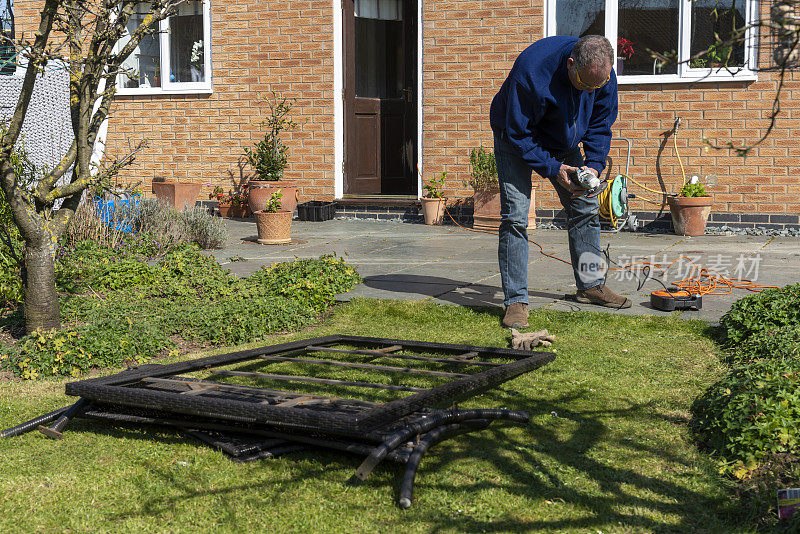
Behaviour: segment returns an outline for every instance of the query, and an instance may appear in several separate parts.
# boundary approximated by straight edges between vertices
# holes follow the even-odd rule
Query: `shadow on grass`
[[[518,532],[542,529],[550,531],[596,529],[616,524],[653,531],[729,531],[721,517],[721,506],[713,496],[692,490],[693,481],[681,484],[626,467],[615,466],[613,458],[645,455],[658,458],[668,469],[677,472],[693,470],[692,460],[670,451],[667,446],[652,445],[635,438],[611,439],[606,420],[625,418],[648,422],[686,423],[659,412],[650,404],[634,404],[622,409],[575,411],[566,407],[589,396],[587,391],[577,390],[556,398],[540,401],[519,397],[506,390],[497,400],[510,408],[529,411],[533,420],[523,433],[499,422],[488,429],[441,443],[423,460],[414,490],[423,500],[403,515],[407,520],[426,523],[430,531]],[[184,502],[211,496],[222,501],[223,508],[281,506],[282,495],[294,495],[311,481],[331,485],[331,472],[351,473],[362,460],[356,456],[318,450],[299,452],[274,461],[292,462],[290,473],[260,481],[243,480],[221,486],[216,481],[211,488],[203,487],[203,482],[180,475],[169,468],[146,460],[142,469],[171,488],[168,495],[155,495],[143,488],[138,494],[145,498],[127,511],[108,518],[118,520],[140,516],[158,517]],[[559,506],[558,518],[526,520],[508,517],[510,512],[495,511],[500,517],[481,517],[481,511],[453,514],[453,509],[424,503],[437,490],[459,508],[484,499],[486,490],[498,490],[512,499],[542,501],[537,507]],[[376,507],[389,508],[397,498],[403,468],[387,462],[363,486],[375,493]],[[75,429],[135,439],[150,439],[170,445],[184,438],[154,434],[155,430],[142,434],[115,427],[102,428],[102,423],[80,422]],[[461,469],[459,460],[480,459],[495,466],[495,477]],[[336,504],[351,515],[364,507],[356,501]],[[457,485],[447,483],[446,472],[462,474]],[[558,411],[553,420],[572,425],[567,431],[563,424],[549,425],[549,413]],[[604,458],[606,444],[616,450]],[[389,475],[394,491],[390,493],[385,480]],[[346,474],[340,481],[343,488],[347,482]]]

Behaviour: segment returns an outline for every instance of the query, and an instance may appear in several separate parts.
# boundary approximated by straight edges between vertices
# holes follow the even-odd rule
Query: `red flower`
[[[625,57],[626,59],[630,59],[634,54],[633,43],[629,40],[622,37],[618,37],[617,44],[617,54]]]

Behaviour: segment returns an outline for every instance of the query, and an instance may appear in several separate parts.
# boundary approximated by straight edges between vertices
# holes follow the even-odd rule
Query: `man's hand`
[[[584,166],[580,168],[582,169],[580,170],[588,170],[594,174],[595,176],[599,178],[599,172],[595,169],[591,167],[585,166]]]
[[[577,175],[579,168],[563,164],[562,163],[558,174],[556,177],[556,181],[564,188],[571,193],[572,197],[577,197],[583,194],[585,191],[572,180],[571,175]]]

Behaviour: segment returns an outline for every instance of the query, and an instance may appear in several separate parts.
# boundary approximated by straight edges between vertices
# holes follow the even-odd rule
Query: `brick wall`
[[[196,177],[219,184],[240,176],[242,151],[264,135],[259,125],[267,109],[261,95],[272,89],[298,99],[294,116],[301,125],[287,141],[292,150],[287,177],[299,180],[303,198],[332,199],[334,192],[333,44],[332,2],[328,1],[229,0],[212,2],[213,95],[120,96],[114,106],[109,129],[109,153],[120,153],[138,139],[150,138],[150,146],[124,174],[125,179],[150,181],[155,177],[185,178]],[[676,141],[688,175],[716,176],[714,213],[758,213],[795,219],[800,211],[800,128],[794,126],[800,116],[800,71],[792,71],[785,84],[786,98],[772,134],[746,160],[724,151],[707,150],[701,141],[705,137],[720,142],[753,140],[765,132],[777,84],[777,72],[760,72],[758,82],[738,82],[620,86],[620,114],[613,133],[633,139],[631,176],[650,188],[675,191],[682,181],[672,139],[664,137],[678,115],[684,119]],[[448,171],[447,196],[470,197],[472,191],[462,183],[469,178],[469,152],[474,146],[491,146],[492,137],[488,121],[489,104],[519,52],[543,34],[543,2],[531,0],[433,0],[423,2],[423,167],[428,177]],[[38,1],[16,0],[18,20],[28,31],[37,18]],[[544,211],[559,207],[549,183],[537,179],[537,206]],[[622,171],[624,151],[613,148],[614,172]],[[636,199],[630,203],[634,210],[657,211],[657,207]],[[631,187],[635,194],[657,196]]]
[[[299,181],[301,198],[332,199],[334,192],[333,44],[332,3],[328,0],[238,0],[211,2],[213,94],[140,96],[117,96],[110,115],[107,150],[108,155],[122,155],[142,139],[148,139],[148,148],[137,155],[135,163],[121,172],[120,181],[131,183],[142,180],[146,192],[153,177],[200,180],[230,188],[231,181],[252,173],[243,160],[244,149],[263,138],[264,130],[259,124],[270,112],[265,98],[271,90],[297,100],[291,116],[300,126],[285,138],[291,152],[285,178]],[[31,37],[41,0],[16,0],[15,7],[21,25]]]
[[[677,115],[683,119],[676,142],[687,174],[714,175],[718,184],[712,188],[716,212],[787,214],[800,214],[800,129],[796,126],[800,113],[800,70],[789,74],[785,88],[794,100],[784,100],[773,134],[744,160],[726,151],[707,150],[701,140],[706,137],[721,144],[731,140],[735,143],[755,140],[766,130],[779,75],[774,72],[760,72],[758,82],[746,82],[619,85],[619,115],[613,133],[633,140],[631,175],[648,188],[673,192],[683,183],[671,136],[665,146],[663,133],[671,129]],[[544,34],[542,2],[527,0],[496,1],[450,0],[423,2],[423,89],[424,99],[423,132],[423,166],[428,175],[448,170],[448,195],[467,196],[471,193],[462,184],[469,176],[469,153],[471,148],[493,144],[487,116],[491,101],[520,51]],[[560,206],[549,182],[535,178],[537,207],[549,210]],[[611,155],[616,164],[613,173],[624,171],[625,150],[613,149]],[[631,200],[631,209],[653,211],[659,208],[639,200]],[[658,196],[633,186],[630,191],[660,201]],[[770,2],[762,2],[765,13]]]

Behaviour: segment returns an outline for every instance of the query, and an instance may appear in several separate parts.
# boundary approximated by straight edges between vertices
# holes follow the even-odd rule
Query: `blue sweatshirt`
[[[570,152],[582,141],[587,166],[602,172],[610,149],[611,127],[617,116],[617,83],[615,74],[612,69],[610,80],[600,89],[591,91],[579,90],[572,85],[568,77],[566,63],[577,39],[569,36],[555,36],[542,39],[532,44],[520,54],[507,78],[492,102],[490,110],[490,125],[495,132],[507,134],[507,139],[518,151],[523,160],[536,172],[546,178],[556,177],[562,164],[553,156]]]

